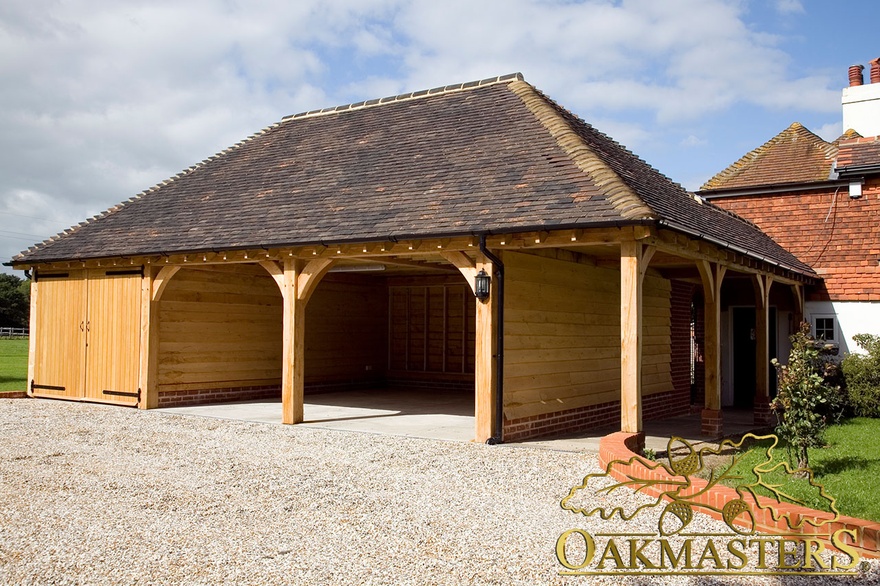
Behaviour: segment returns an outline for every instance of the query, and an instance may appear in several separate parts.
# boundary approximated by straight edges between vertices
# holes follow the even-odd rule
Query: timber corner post
[[[621,431],[633,435],[640,448],[644,446],[644,435],[642,417],[642,385],[641,376],[643,332],[643,285],[645,274],[656,249],[653,245],[646,245],[637,240],[622,240],[620,244],[620,308]]]
[[[496,366],[497,355],[498,303],[498,287],[493,282],[488,299],[481,301],[475,297],[476,309],[475,348],[475,441],[484,443],[500,434],[501,430],[497,428],[495,412],[496,406],[498,380]],[[494,275],[494,265],[482,254],[477,257],[473,273],[483,270],[490,275]],[[473,288],[475,283],[470,278],[469,285]]]
[[[37,314],[37,300],[38,296],[37,273],[36,268],[32,267],[31,270],[32,277],[30,287],[29,330],[30,334],[28,340],[28,365],[26,387],[27,396],[33,397],[33,384],[35,376],[36,346],[36,336],[38,331]]]
[[[139,387],[141,396],[137,407],[141,409],[152,409],[159,406],[158,385],[159,325],[159,302],[171,278],[182,268],[177,265],[165,265],[160,270],[147,263],[144,267],[141,291],[141,331],[140,368]]]

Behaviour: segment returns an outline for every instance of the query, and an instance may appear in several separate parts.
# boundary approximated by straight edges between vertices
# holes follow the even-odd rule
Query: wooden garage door
[[[32,385],[34,395],[48,397],[82,398],[84,389],[85,329],[86,289],[83,271],[55,272],[37,275],[36,331],[30,333],[34,338],[34,379]]]
[[[138,401],[138,370],[139,366],[141,270],[91,270],[48,273],[39,272],[37,276],[37,313],[34,346],[34,368],[33,393],[37,396],[86,400],[135,406]]]
[[[140,270],[89,270],[87,282],[87,338],[85,399],[89,400],[130,405],[136,405],[138,400],[138,378],[140,331],[140,293],[142,274]]]

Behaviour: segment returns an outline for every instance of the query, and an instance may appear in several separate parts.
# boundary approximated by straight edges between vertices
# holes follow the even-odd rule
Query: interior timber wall
[[[276,284],[261,266],[240,264],[228,267],[183,268],[171,278],[159,302],[158,388],[160,406],[202,403],[280,396],[282,337],[282,297]]]
[[[385,375],[388,316],[387,291],[384,278],[337,274],[329,274],[321,281],[306,307],[305,334],[305,366],[304,383],[307,391],[327,387],[375,384],[383,380]]]
[[[535,255],[505,251],[505,349],[504,388],[505,440],[510,441],[565,431],[576,431],[598,426],[620,424],[620,272],[614,268],[599,266],[590,257],[560,250],[547,250]],[[674,389],[671,375],[670,282],[649,270],[643,285],[643,363],[642,367],[643,417],[649,419],[654,411],[663,409]]]
[[[387,298],[389,317],[388,328],[387,379],[390,384],[456,388],[473,391],[475,363],[475,332],[476,310],[475,299],[469,287],[458,275],[451,277],[429,277],[389,279]]]

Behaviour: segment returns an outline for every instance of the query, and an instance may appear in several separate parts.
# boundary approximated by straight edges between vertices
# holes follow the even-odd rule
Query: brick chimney
[[[863,71],[865,66],[859,65],[851,65],[848,70],[849,86],[843,89],[842,98],[843,130],[854,130],[864,137],[872,137],[880,135],[880,58],[875,58],[869,62],[870,70],[870,84],[864,84]]]

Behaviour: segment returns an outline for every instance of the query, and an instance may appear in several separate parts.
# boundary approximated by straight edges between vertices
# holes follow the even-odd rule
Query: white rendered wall
[[[843,130],[852,129],[864,137],[871,137],[880,135],[880,83],[847,87],[843,89],[842,97],[843,121]]]
[[[813,324],[816,316],[836,316],[838,341],[841,356],[845,353],[862,351],[852,339],[852,335],[864,333],[880,335],[880,301],[874,302],[805,302],[805,320]]]

